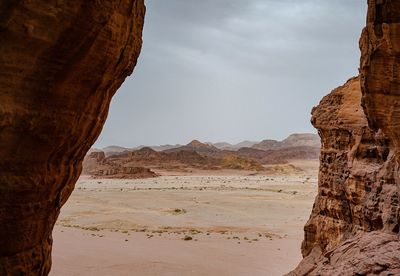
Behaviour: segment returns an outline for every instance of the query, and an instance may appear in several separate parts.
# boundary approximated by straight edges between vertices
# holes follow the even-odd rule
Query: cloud
[[[185,143],[191,139],[237,141],[244,139],[282,138],[291,132],[300,131],[313,131],[309,123],[309,113],[312,106],[318,103],[319,99],[348,78],[356,74],[359,60],[358,39],[365,21],[366,1],[354,0],[246,0],[148,0],[143,49],[137,68],[117,94],[111,107],[109,119],[97,145],[118,144],[133,146],[140,144]]]

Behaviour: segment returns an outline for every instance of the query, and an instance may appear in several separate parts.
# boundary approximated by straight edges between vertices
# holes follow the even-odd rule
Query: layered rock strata
[[[392,0],[369,0],[367,26],[363,31],[360,41],[361,54],[360,79],[354,78],[324,98],[313,111],[312,122],[318,130],[322,140],[318,195],[315,202],[311,216],[305,227],[305,237],[302,245],[303,261],[291,275],[400,275],[400,205],[399,201],[400,191],[399,173],[400,97],[400,2]]]
[[[52,229],[61,208],[68,198],[81,171],[81,164],[85,154],[96,139],[106,118],[111,98],[127,76],[131,74],[139,54],[142,42],[142,31],[145,9],[143,0],[97,1],[75,0],[42,1],[2,0],[0,6],[0,198],[0,275],[47,275],[51,266]]]

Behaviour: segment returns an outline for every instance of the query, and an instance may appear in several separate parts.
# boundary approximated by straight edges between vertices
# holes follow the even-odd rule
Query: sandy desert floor
[[[303,235],[303,227],[310,213],[317,188],[316,167],[312,164],[305,164],[305,173],[294,175],[215,175],[163,176],[151,179],[131,180],[104,180],[80,179],[69,201],[63,209],[54,231],[53,267],[51,275],[191,275],[281,275],[293,269],[301,259],[300,246]]]

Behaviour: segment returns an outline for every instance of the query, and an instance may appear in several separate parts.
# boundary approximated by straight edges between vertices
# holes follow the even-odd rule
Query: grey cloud
[[[133,76],[127,80],[116,96],[111,107],[109,119],[97,145],[119,144],[127,146],[142,144],[183,143],[193,138],[216,141],[221,140],[234,142],[244,139],[282,138],[291,132],[300,131],[314,131],[309,123],[309,111],[323,95],[357,73],[359,56],[358,38],[365,21],[366,1],[355,0],[188,0],[148,0],[143,51]]]

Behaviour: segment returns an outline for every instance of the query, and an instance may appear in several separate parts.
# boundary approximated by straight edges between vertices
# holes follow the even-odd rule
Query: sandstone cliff
[[[318,194],[309,220],[305,228],[305,237],[302,245],[303,261],[291,275],[400,275],[400,258],[398,254],[400,247],[399,159],[400,109],[399,102],[400,58],[400,2],[392,0],[369,0],[367,25],[360,40],[361,56],[360,78],[354,78],[324,98],[312,113],[312,122],[319,131],[322,142]]]
[[[51,233],[61,207],[67,200],[81,171],[81,161],[99,134],[106,118],[111,98],[127,76],[131,74],[139,54],[142,42],[141,37],[145,9],[143,0],[97,1],[76,0],[42,1],[2,0],[0,4],[0,141],[0,275],[47,275],[51,266]]]
[[[323,99],[318,107],[314,108],[312,114],[312,123],[318,129],[322,143],[320,162],[319,183],[318,194],[310,218],[305,227],[305,236],[302,246],[302,253],[305,258],[292,275],[353,275],[357,273],[364,275],[387,271],[393,272],[400,268],[400,258],[386,253],[395,248],[400,248],[400,244],[392,243],[398,239],[398,235],[390,235],[399,232],[397,215],[398,197],[398,192],[394,185],[394,176],[395,160],[390,148],[389,139],[381,131],[375,132],[369,128],[367,119],[361,105],[361,91],[359,78],[352,78],[345,85],[336,89]],[[383,231],[384,229],[389,234],[381,235],[373,231]],[[374,242],[381,247],[375,248],[367,244]],[[368,250],[362,247],[368,245]]]

